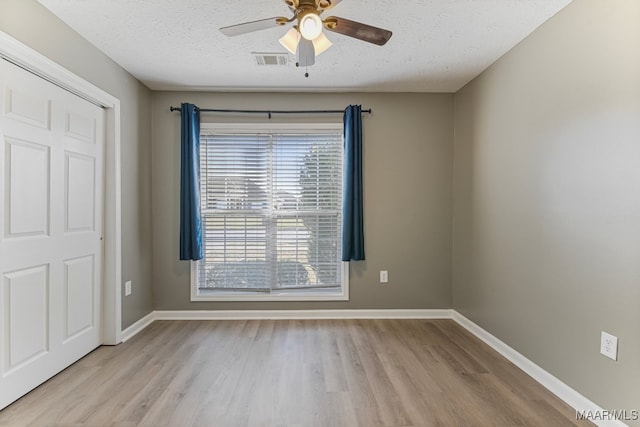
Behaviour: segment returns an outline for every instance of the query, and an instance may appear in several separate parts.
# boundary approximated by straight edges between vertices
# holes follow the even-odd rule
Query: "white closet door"
[[[102,231],[104,172],[104,110],[4,60],[0,59],[0,393],[0,410],[97,347],[101,343]]]

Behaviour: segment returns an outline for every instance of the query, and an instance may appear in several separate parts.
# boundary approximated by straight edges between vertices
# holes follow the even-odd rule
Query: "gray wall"
[[[154,244],[153,261],[154,307],[160,310],[223,309],[255,309],[368,308],[407,309],[450,308],[451,301],[451,194],[453,123],[453,94],[306,94],[208,93],[154,92],[152,97],[153,139],[152,165],[153,191],[152,195]],[[364,159],[365,249],[368,261],[351,263],[350,282],[350,302],[280,303],[190,302],[189,263],[178,260],[179,224],[179,162],[180,114],[169,112],[169,106],[179,106],[181,102],[190,102],[205,108],[294,109],[342,109],[350,103],[373,109],[373,115],[363,115]],[[379,285],[379,270],[389,270],[390,285]],[[202,121],[228,121],[233,119],[203,113]],[[341,122],[343,118],[339,115],[321,119]]]
[[[582,394],[608,409],[640,409],[640,146],[640,3],[636,0],[578,0],[571,4],[455,95],[453,307]],[[599,339],[603,330],[619,337],[619,360],[615,362],[599,355]]]
[[[640,2],[633,0],[580,0],[572,3],[457,94],[260,94],[151,92],[33,0],[0,0],[0,29],[122,100],[123,234],[123,280],[134,280],[134,294],[123,298],[123,328],[155,309],[449,308],[453,307],[604,408],[637,409],[640,405],[638,381],[640,377],[640,285],[640,167],[640,50]],[[178,227],[179,117],[167,108],[183,101],[214,108],[341,108],[351,103],[373,108],[374,115],[364,117],[365,147],[365,225],[367,261],[351,265],[351,301],[304,303],[189,303],[189,263],[178,261]],[[618,363],[597,354],[601,329],[620,337]],[[389,270],[390,285],[378,284],[378,270]],[[228,121],[218,116],[204,116],[204,121]],[[454,212],[452,270],[451,208]]]
[[[128,326],[152,310],[151,267],[151,246],[150,133],[150,91],[125,71],[34,0],[0,0],[0,29],[13,37],[114,96],[120,99],[122,115],[122,242],[122,281],[132,280],[134,288],[132,295],[122,299],[122,327]]]

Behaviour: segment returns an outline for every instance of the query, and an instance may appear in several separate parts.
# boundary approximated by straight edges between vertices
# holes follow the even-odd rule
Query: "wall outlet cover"
[[[132,282],[130,281],[126,281],[125,284],[125,296],[127,296],[131,295],[132,291]]]
[[[617,360],[617,356],[618,338],[603,331],[601,333],[601,338],[600,353],[605,356],[615,361]]]
[[[380,283],[384,283],[382,284],[388,283],[388,271],[380,271]]]

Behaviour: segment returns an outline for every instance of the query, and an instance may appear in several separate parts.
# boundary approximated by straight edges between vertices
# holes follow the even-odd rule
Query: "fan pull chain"
[[[308,65],[305,65],[305,75],[304,73],[305,78],[308,78],[309,76],[308,69]],[[300,67],[300,63],[299,61],[295,63],[296,67]],[[304,61],[307,62],[308,64],[308,61]]]

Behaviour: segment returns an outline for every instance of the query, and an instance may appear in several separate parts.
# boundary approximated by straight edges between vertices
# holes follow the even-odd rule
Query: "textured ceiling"
[[[38,0],[46,7],[93,44],[152,89],[237,90],[376,91],[429,92],[455,92],[480,73],[544,22],[568,4],[572,0],[420,0],[390,1],[344,0],[328,13],[390,30],[394,33],[388,44],[381,47],[334,33],[325,32],[333,43],[332,47],[316,59],[316,64],[308,68],[309,78],[305,78],[303,69],[296,68],[294,56],[286,66],[258,66],[251,52],[286,52],[277,41],[288,29],[276,28],[230,38],[219,32],[219,27],[275,16],[291,16],[283,0],[220,1],[209,0]]]

